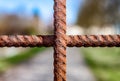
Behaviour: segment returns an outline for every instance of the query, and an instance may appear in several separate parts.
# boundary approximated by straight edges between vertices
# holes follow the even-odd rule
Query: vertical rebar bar
[[[54,53],[54,81],[66,81],[66,48],[67,44],[66,29],[66,0],[54,0],[54,32],[55,38]]]

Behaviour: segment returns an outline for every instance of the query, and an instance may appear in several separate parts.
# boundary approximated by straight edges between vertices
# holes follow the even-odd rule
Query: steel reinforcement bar
[[[49,47],[54,46],[55,42],[54,41],[54,35],[1,35],[0,38],[0,47]],[[68,47],[120,47],[120,35],[74,35],[76,36],[68,35],[70,36],[66,36],[67,43],[66,43]]]
[[[66,23],[66,0],[54,0],[54,81],[66,81],[66,62],[67,64],[66,59],[66,50],[67,46],[66,31],[66,26],[67,28]]]

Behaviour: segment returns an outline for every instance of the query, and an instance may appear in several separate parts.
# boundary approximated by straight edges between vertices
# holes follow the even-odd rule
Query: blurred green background
[[[118,81],[120,80],[119,76],[120,78],[120,48],[83,48],[81,49],[84,54],[85,54],[85,58],[86,62],[92,70],[97,78],[98,80],[99,81]]]

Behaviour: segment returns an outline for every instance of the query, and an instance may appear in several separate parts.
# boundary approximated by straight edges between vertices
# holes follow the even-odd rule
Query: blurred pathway
[[[4,81],[53,81],[53,73],[52,75],[53,67],[53,49],[49,48],[51,49],[49,49],[45,51],[40,54],[39,54],[32,59],[13,68],[7,71],[4,76]],[[89,69],[87,67],[85,63],[84,64],[84,60],[82,54],[80,54],[80,49],[78,48],[68,48],[67,51],[68,66],[67,67],[67,81],[95,81],[95,80]]]

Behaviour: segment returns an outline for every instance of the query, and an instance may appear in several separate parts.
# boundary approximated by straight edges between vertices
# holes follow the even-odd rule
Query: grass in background
[[[85,57],[87,63],[94,73],[98,80],[99,81],[120,81],[120,48],[83,48],[81,49]]]
[[[20,63],[28,60],[35,56],[37,54],[41,54],[38,52],[41,52],[45,50],[45,48],[39,48],[35,47],[37,48],[30,48],[30,49],[15,55],[15,56],[7,58],[1,59],[0,62],[0,72],[4,71],[9,68],[9,67]]]

